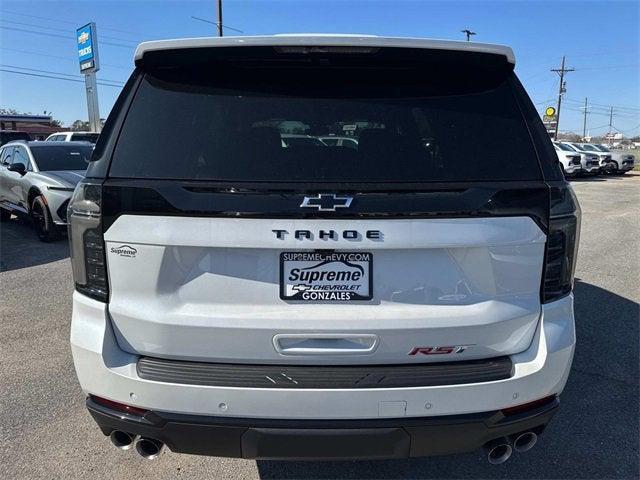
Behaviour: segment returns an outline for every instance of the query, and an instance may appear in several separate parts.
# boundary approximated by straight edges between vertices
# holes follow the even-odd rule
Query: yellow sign
[[[556,109],[553,107],[547,107],[545,111],[545,115],[550,116],[554,116],[556,113]]]

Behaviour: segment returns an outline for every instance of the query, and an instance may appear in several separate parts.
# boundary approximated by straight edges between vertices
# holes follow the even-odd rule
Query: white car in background
[[[341,136],[335,136],[331,135],[331,136],[318,137],[322,142],[329,146],[335,146],[351,148],[357,151],[358,145],[358,141],[356,138]]]
[[[553,142],[559,157],[561,156],[558,150],[570,155],[572,154],[580,156],[581,170],[580,174],[587,174],[596,175],[601,173],[600,160],[597,154],[581,152],[576,148],[569,144],[562,142]]]
[[[575,176],[582,172],[581,154],[572,150],[567,147],[557,143],[554,143],[554,147],[560,163],[562,167],[565,177]]]
[[[594,155],[597,155],[599,160],[601,169],[601,173],[608,173],[612,171],[614,167],[611,154],[599,151],[592,146],[587,144],[575,143],[573,142],[568,145],[573,146],[576,150],[582,153]]]
[[[87,132],[81,131],[79,132],[60,132],[52,134],[47,137],[45,141],[82,141],[89,142],[95,144],[99,136],[99,132]]]
[[[588,144],[600,152],[610,154],[612,158],[612,162],[615,168],[612,169],[612,173],[624,174],[628,171],[633,169],[635,165],[635,156],[629,153],[615,152],[611,151],[607,146],[600,144]]]
[[[281,142],[283,148],[287,148],[312,147],[325,147],[327,146],[323,141],[316,137],[304,134],[281,134]]]

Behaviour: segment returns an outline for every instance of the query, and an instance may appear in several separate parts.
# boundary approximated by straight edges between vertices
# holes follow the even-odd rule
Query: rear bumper
[[[224,386],[181,384],[142,379],[136,369],[139,356],[124,352],[117,343],[105,304],[75,292],[71,330],[71,346],[77,375],[83,392],[149,410],[219,417],[302,420],[309,419],[369,419],[459,415],[495,411],[560,393],[564,387],[571,367],[575,342],[573,295],[542,306],[540,319],[530,346],[522,352],[511,356],[513,367],[511,376],[507,379],[465,384],[386,388],[303,389],[291,388],[247,388]]]
[[[141,417],[121,413],[99,404],[89,398],[86,403],[89,411],[106,436],[115,429],[156,439],[165,443],[173,452],[204,455],[253,459],[320,459],[325,460],[402,458],[452,454],[477,450],[489,441],[527,431],[541,433],[558,408],[559,402],[557,398],[526,412],[508,416],[498,411],[452,416],[399,419],[351,420],[274,420],[197,416],[159,412],[150,412]]]
[[[570,175],[576,175],[582,172],[582,166],[580,165],[569,164],[569,165],[564,167],[565,173],[565,174]]]

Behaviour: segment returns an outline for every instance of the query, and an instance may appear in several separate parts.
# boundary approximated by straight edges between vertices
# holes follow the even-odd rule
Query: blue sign
[[[99,70],[96,28],[95,23],[92,22],[76,30],[76,33],[78,56],[80,67],[80,71],[85,74],[95,72]]]

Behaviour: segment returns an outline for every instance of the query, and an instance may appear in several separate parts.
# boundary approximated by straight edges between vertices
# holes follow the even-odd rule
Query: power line
[[[20,13],[19,12],[3,10],[3,13],[8,14],[39,19],[44,20],[67,24],[77,26],[83,22],[74,22],[66,20],[62,20],[50,17],[39,16],[30,14]],[[124,33],[132,35],[139,35],[139,32],[134,32],[126,30],[110,28],[101,26],[100,29]]]
[[[627,107],[617,106],[613,105],[613,106],[616,110],[629,110],[640,111],[640,107]],[[612,105],[606,104],[596,103],[590,103],[592,104],[590,105],[603,107],[610,108]],[[575,99],[571,99],[567,98],[565,100],[572,102],[577,102],[581,104],[582,102],[579,101]]]
[[[615,69],[626,68],[636,68],[640,65],[638,64],[629,64],[625,65],[613,65],[594,67],[576,67],[576,70],[580,71],[589,70]]]
[[[46,78],[60,80],[68,81],[78,83],[85,83],[84,80],[80,80],[76,79],[60,77],[49,75],[16,71],[0,68],[0,72],[4,72],[28,76]],[[100,85],[108,86],[113,87],[122,88],[123,85],[117,85],[108,83],[96,82]]]
[[[20,53],[39,56],[60,59],[72,62],[77,64],[78,61],[68,56],[64,56],[48,54],[26,50],[17,49],[0,46],[0,49]],[[107,64],[101,62],[101,66],[114,68],[125,69],[131,71],[132,67],[128,67],[119,65]]]
[[[75,36],[68,36],[49,33],[35,31],[33,30],[28,30],[19,28],[0,26],[0,30],[1,29],[16,31],[35,34],[52,37],[75,40]],[[107,45],[126,48],[131,49],[136,48],[133,46],[127,45],[110,42],[101,41],[100,44],[103,45]]]
[[[206,19],[194,16],[191,16],[192,19],[198,20],[207,23],[212,24],[217,26],[219,22],[214,22]],[[240,33],[244,33],[243,31],[226,25],[222,25],[223,28],[226,29],[232,30]]]
[[[18,66],[5,64],[0,64],[1,67],[17,69],[30,71],[42,73],[46,73],[65,76],[82,79],[82,76],[77,74],[70,74],[59,72],[37,69],[30,68]],[[101,78],[101,81],[109,82],[114,83],[120,83],[124,86],[124,82],[120,80],[115,80],[111,79]]]
[[[52,37],[65,39],[69,39],[73,40],[75,38],[70,36],[64,35],[54,34],[41,32],[12,27],[0,26],[0,30],[1,29],[16,31],[20,32],[37,34]]]
[[[70,29],[66,29],[47,26],[29,23],[13,21],[11,20],[0,19],[0,22],[8,23],[12,24],[25,26],[39,28],[47,30],[66,32],[69,33]],[[107,35],[100,34],[100,38],[103,39],[103,38],[126,42],[131,43],[135,46],[140,42],[135,41]]]

